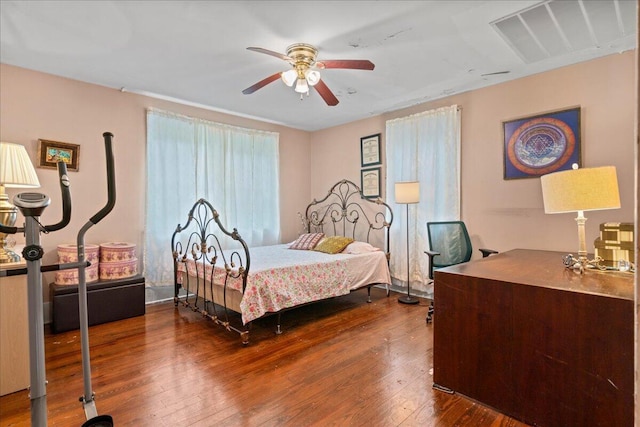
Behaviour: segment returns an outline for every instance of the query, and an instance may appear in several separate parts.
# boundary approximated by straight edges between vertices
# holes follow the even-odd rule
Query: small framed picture
[[[381,134],[376,134],[361,138],[361,166],[363,167],[381,164],[381,145],[380,138]]]
[[[364,169],[361,170],[361,187],[363,196],[367,198],[376,198],[380,197],[381,177],[381,167],[376,167],[378,168]]]
[[[581,159],[580,106],[567,109],[529,116],[503,122],[504,148],[504,180],[526,178],[533,178],[561,170],[570,170],[575,162],[581,167]]]
[[[79,155],[80,145],[62,142],[39,139],[38,142],[38,156],[39,162],[38,167],[45,168],[57,169],[57,163],[61,160],[65,162],[68,170],[71,171],[79,171]]]

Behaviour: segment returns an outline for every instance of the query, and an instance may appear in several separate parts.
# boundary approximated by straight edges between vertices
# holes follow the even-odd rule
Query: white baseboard
[[[414,296],[421,298],[429,299],[433,299],[433,292],[423,291],[412,289],[411,289],[410,293]],[[395,292],[402,293],[407,293],[407,291],[406,287],[400,287],[395,285],[391,285],[390,290]]]

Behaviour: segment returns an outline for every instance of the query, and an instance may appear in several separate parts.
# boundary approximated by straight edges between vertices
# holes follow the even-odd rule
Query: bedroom
[[[0,69],[0,97],[2,139],[24,144],[34,159],[38,137],[82,144],[81,171],[72,174],[74,197],[90,200],[92,193],[93,170],[102,170],[100,134],[106,130],[112,131],[118,144],[118,182],[122,190],[115,211],[91,236],[94,241],[131,241],[143,248],[144,203],[139,194],[144,194],[145,108],[152,107],[229,124],[280,132],[280,183],[288,189],[281,197],[281,225],[283,242],[293,240],[299,231],[298,212],[313,198],[323,194],[336,179],[345,178],[360,182],[359,139],[364,136],[384,132],[386,120],[452,104],[462,106],[462,219],[467,222],[475,247],[490,247],[503,251],[518,247],[567,251],[575,247],[575,231],[571,215],[544,215],[538,180],[504,181],[502,173],[501,123],[505,120],[576,105],[583,108],[583,163],[589,166],[612,164],[617,165],[621,191],[621,210],[591,213],[587,226],[587,242],[594,242],[599,224],[608,221],[632,222],[634,217],[634,122],[636,113],[635,78],[635,51],[628,51],[471,91],[333,127],[309,132],[112,89],[3,64]],[[45,263],[54,263],[56,245],[73,241],[79,223],[72,223],[70,228],[47,237]],[[38,169],[43,193],[57,194],[54,171]],[[78,206],[76,218],[84,218],[93,212],[93,206]],[[59,212],[52,208],[43,219],[45,223],[55,220]]]

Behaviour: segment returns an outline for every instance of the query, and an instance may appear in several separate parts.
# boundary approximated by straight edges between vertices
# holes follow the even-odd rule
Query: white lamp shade
[[[297,81],[296,86],[294,90],[299,93],[307,93],[309,90],[307,82],[305,78],[299,78]]]
[[[410,204],[419,202],[419,194],[420,190],[418,181],[412,181],[410,182],[399,182],[395,183],[395,199],[396,203],[401,204]]]
[[[32,188],[41,187],[38,178],[32,163],[24,146],[18,144],[5,142],[0,142],[0,185],[13,188]]]
[[[305,77],[309,85],[312,86],[316,85],[320,80],[321,77],[319,72],[315,70],[306,70],[305,73]]]
[[[290,87],[292,87],[295,82],[297,78],[297,74],[296,70],[292,69],[285,72],[281,73],[281,78],[286,85]]]
[[[599,210],[620,208],[620,202],[616,168],[612,166],[576,169],[557,172],[542,176],[541,181],[545,213],[562,213],[582,211]]]

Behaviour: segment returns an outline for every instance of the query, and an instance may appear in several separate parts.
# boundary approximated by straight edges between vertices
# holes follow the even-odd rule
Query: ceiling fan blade
[[[281,73],[279,72],[278,72],[264,79],[249,87],[242,91],[243,94],[251,94],[261,88],[276,80],[277,80],[281,77]]]
[[[254,52],[262,53],[276,57],[286,61],[293,61],[293,59],[288,56],[281,53],[280,53],[266,49],[257,47],[248,47],[247,50],[256,51]]]
[[[351,69],[372,70],[376,67],[371,61],[367,60],[324,60],[316,63],[316,66],[321,69]]]
[[[314,87],[326,103],[330,106],[336,106],[339,102],[338,100],[332,92],[322,80],[319,80],[317,84]]]

